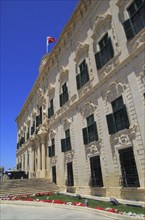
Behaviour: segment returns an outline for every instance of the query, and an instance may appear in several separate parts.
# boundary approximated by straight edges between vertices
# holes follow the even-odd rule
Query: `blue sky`
[[[0,139],[1,143],[0,150],[0,166],[4,166],[6,170],[15,167],[16,163],[16,143],[17,125],[15,121],[38,75],[38,69],[42,57],[46,52],[46,36],[51,36],[58,39],[66,23],[69,19],[79,0],[0,0],[0,28],[1,26],[0,35],[0,85],[1,89],[0,94]],[[53,50],[54,43],[49,46],[49,51]]]

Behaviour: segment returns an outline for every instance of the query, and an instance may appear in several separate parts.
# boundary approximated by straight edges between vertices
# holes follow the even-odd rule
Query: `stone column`
[[[34,149],[31,145],[30,154],[30,178],[34,178]]]
[[[42,166],[41,177],[44,178],[45,178],[46,164],[46,157],[45,142],[45,135],[41,135],[41,164],[42,162],[41,166],[42,164],[41,168]]]
[[[40,144],[38,144],[37,147],[37,159],[38,171],[40,171]]]

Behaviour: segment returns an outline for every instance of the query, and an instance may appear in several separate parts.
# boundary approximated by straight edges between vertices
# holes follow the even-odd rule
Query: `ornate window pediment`
[[[50,139],[53,139],[56,134],[56,131],[53,129],[51,129],[49,135],[50,135]]]
[[[46,99],[44,95],[43,91],[40,87],[37,92],[37,102],[38,106],[44,106],[45,109],[46,106]]]
[[[101,30],[99,29],[103,27],[103,25],[108,25],[106,24],[111,23],[112,15],[110,14],[105,14],[103,15],[98,15],[96,16],[96,20],[93,26],[93,28],[92,33],[93,31],[92,37],[93,39],[96,38],[97,33]]]
[[[35,118],[36,116],[36,114],[37,112],[35,108],[33,108],[32,113],[32,118]]]
[[[52,96],[54,94],[55,90],[55,86],[54,85],[50,83],[49,87],[48,88],[48,92],[49,96]]]
[[[59,79],[60,82],[65,81],[63,80],[68,78],[68,74],[69,72],[68,68],[64,67],[63,65],[60,70],[60,74]]]
[[[76,49],[75,53],[75,57],[74,61],[78,62],[81,58],[82,57],[84,57],[84,54],[87,58],[88,56],[89,44],[87,43],[82,43],[80,41]]]
[[[96,105],[95,104],[90,102],[86,102],[84,107],[81,111],[81,113],[85,118],[94,113],[95,109],[96,109]]]
[[[31,121],[31,119],[28,115],[26,122],[27,125],[29,125]]]
[[[70,119],[66,118],[65,117],[63,124],[64,130],[66,130],[70,127],[71,121]]]
[[[122,94],[124,90],[126,87],[126,86],[121,83],[118,83],[114,81],[115,82],[110,83],[108,87],[109,87],[109,89],[106,93],[106,99],[108,102],[112,102],[115,98]]]

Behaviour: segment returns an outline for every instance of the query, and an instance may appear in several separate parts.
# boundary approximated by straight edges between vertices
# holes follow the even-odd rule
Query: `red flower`
[[[101,207],[96,207],[97,210],[105,210],[105,208]]]

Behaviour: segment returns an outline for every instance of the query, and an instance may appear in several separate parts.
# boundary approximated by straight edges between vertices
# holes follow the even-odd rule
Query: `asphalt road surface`
[[[63,205],[59,206],[52,205],[44,206],[43,205],[39,206],[34,206],[30,204],[25,205],[5,204],[0,204],[0,220],[113,220],[113,218],[103,216],[103,215],[97,213],[97,212],[89,210],[83,207],[79,208],[78,207],[70,208]]]

